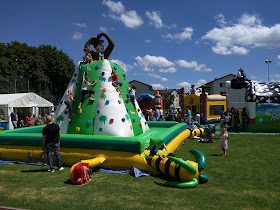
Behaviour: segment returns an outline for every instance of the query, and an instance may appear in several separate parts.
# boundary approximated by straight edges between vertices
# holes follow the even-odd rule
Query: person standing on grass
[[[233,114],[232,116],[233,120],[232,118],[233,124],[233,128],[234,132],[238,132],[238,128],[240,125],[240,117],[238,109],[236,109],[234,108]]]
[[[60,126],[52,122],[52,118],[51,116],[47,116],[46,118],[47,124],[43,129],[42,134],[42,148],[43,152],[46,152],[47,156],[48,163],[50,167],[51,168],[47,171],[50,172],[54,172],[54,167],[52,155],[52,153],[53,151],[57,159],[58,169],[59,170],[63,170],[61,158],[60,153]]]
[[[241,115],[243,132],[247,132],[248,119],[249,119],[248,113],[246,109],[246,107],[243,107]]]
[[[224,153],[223,156],[226,156],[226,152],[228,148],[228,136],[227,129],[225,128],[223,128],[220,133],[219,136],[220,134],[220,146],[222,149]]]
[[[17,127],[18,117],[16,109],[14,108],[13,112],[10,114],[9,119],[11,121],[14,128],[15,130]]]

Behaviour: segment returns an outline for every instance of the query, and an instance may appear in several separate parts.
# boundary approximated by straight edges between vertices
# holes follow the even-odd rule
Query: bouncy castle
[[[226,82],[226,87],[236,89],[246,88],[246,106],[248,111],[249,119],[248,131],[255,132],[275,132],[280,133],[280,83],[278,82],[259,83],[251,81],[247,79],[243,69],[240,69],[235,79]]]
[[[170,153],[177,150],[184,141],[194,133],[198,136],[205,134],[203,128],[196,128],[194,132],[190,131],[185,123],[169,122],[146,122],[145,118],[140,107],[134,98],[129,98],[129,94],[130,87],[124,75],[124,70],[119,64],[111,62],[108,59],[114,47],[114,43],[110,37],[105,33],[101,33],[96,37],[91,37],[85,46],[86,50],[90,52],[92,61],[79,63],[62,97],[55,114],[54,121],[61,127],[61,157],[65,165],[74,165],[70,171],[70,180],[75,182],[75,168],[80,162],[85,163],[92,168],[98,166],[106,168],[123,169],[129,169],[132,167],[155,174],[159,171],[177,180],[176,182],[168,182],[168,185],[185,188],[198,186],[198,183],[207,183],[208,177],[200,173],[204,169],[206,162],[205,157],[199,150],[189,150],[195,157],[195,161],[186,161],[182,159],[173,157],[162,159],[155,155],[151,158],[146,158],[150,154],[150,149],[155,145],[159,146],[164,143]],[[41,156],[42,136],[42,130],[44,126],[29,127],[0,132],[0,156],[1,160],[11,160],[37,162],[46,162],[46,158]],[[90,49],[91,44],[95,47],[99,42],[102,36],[106,38],[109,44],[104,53],[104,60],[98,60],[97,52]],[[85,95],[83,101],[81,92],[82,84],[85,79],[85,75],[92,85],[87,88],[92,96]],[[70,92],[75,93],[74,100],[71,106],[71,111],[65,104],[65,97]],[[117,87],[113,85],[112,70],[117,74],[119,79]],[[156,93],[155,107],[161,104],[160,97]]]

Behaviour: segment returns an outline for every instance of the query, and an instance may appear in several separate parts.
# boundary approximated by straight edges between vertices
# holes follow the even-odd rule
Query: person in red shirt
[[[29,112],[26,118],[26,125],[27,127],[34,126],[34,118],[33,117]]]
[[[111,76],[113,80],[112,85],[116,87],[118,90],[119,88],[120,94],[121,96],[122,94],[122,92],[120,88],[119,87],[120,83],[119,78],[115,70],[112,70]]]

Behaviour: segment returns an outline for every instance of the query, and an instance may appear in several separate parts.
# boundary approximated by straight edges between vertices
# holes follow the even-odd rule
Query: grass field
[[[29,209],[140,209],[280,209],[280,176],[279,159],[280,135],[241,135],[231,134],[229,140],[229,148],[227,157],[221,157],[222,151],[219,147],[219,138],[212,144],[205,144],[192,140],[186,141],[176,153],[177,157],[193,160],[187,150],[192,149],[197,149],[204,153],[207,161],[206,167],[203,171],[209,178],[209,182],[192,189],[180,189],[167,187],[157,184],[166,182],[166,177],[161,175],[136,178],[130,175],[111,174],[98,172],[92,173],[93,181],[83,186],[78,186],[67,184],[70,168],[52,173],[47,172],[48,167],[44,166],[18,165],[0,165],[0,206],[5,206]]]

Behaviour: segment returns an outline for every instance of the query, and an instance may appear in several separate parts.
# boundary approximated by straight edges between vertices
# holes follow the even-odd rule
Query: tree
[[[173,105],[175,97],[173,96],[175,95],[169,94],[164,94],[163,97],[163,101],[164,109],[166,109],[166,110],[170,108],[171,105]]]
[[[68,84],[75,69],[75,66],[72,59],[66,54],[49,45],[41,45],[38,47],[31,47],[24,43],[22,44],[16,41],[7,44],[0,43],[0,93],[30,92],[34,92],[56,104],[58,103],[64,92]]]

